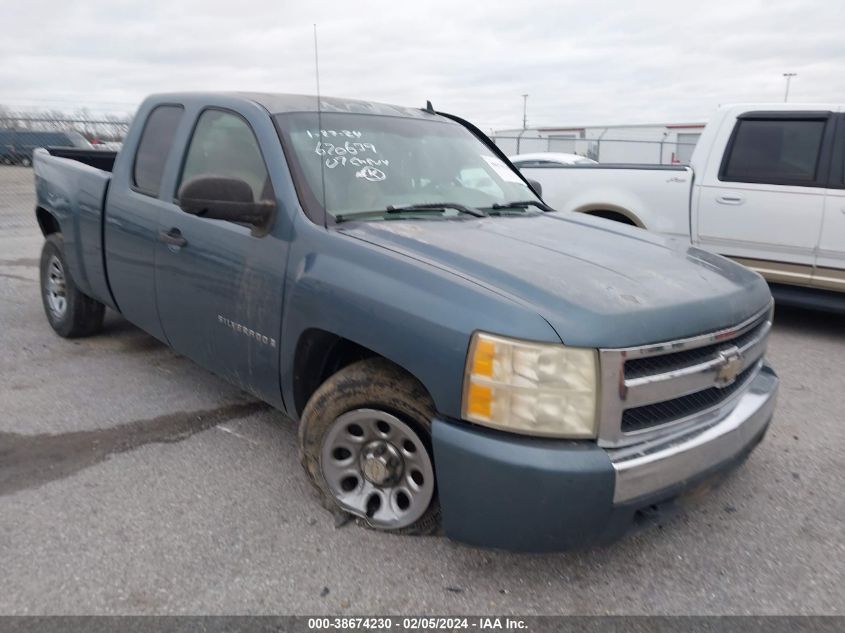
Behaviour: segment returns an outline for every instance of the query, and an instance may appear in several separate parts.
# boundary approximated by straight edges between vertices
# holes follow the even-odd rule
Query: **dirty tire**
[[[47,236],[42,251],[40,263],[40,284],[42,303],[49,323],[56,333],[65,338],[72,338],[92,335],[100,331],[103,323],[105,308],[103,304],[89,297],[78,290],[68,268],[64,253],[63,239],[61,233],[54,233]],[[51,307],[50,294],[51,270],[55,270],[56,260],[64,280],[64,310],[56,310],[55,305]]]
[[[420,518],[410,525],[389,530],[370,525],[364,518],[351,515],[338,505],[325,479],[320,461],[323,442],[334,421],[345,413],[358,409],[376,409],[392,414],[413,428],[426,448],[433,464],[430,435],[431,421],[435,414],[434,406],[428,393],[419,381],[393,363],[381,358],[373,358],[354,363],[337,372],[322,384],[308,401],[299,424],[300,456],[302,465],[315,488],[322,505],[334,515],[338,524],[349,518],[355,518],[360,525],[379,531],[388,531],[395,534],[422,535],[437,534],[440,526],[440,507],[436,485],[429,505]]]

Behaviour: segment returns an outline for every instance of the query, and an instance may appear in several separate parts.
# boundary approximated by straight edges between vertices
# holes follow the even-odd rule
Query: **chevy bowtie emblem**
[[[727,386],[733,383],[738,375],[742,370],[743,360],[738,348],[734,346],[720,352],[717,361],[717,373],[716,378],[718,386],[723,387]]]

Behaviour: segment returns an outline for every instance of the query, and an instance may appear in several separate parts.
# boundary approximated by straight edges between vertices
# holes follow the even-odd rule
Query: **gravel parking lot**
[[[783,379],[779,408],[767,438],[744,466],[711,492],[685,500],[677,516],[610,547],[556,555],[522,555],[468,548],[439,537],[413,538],[379,534],[350,525],[338,529],[315,501],[298,462],[295,427],[288,419],[182,358],[112,313],[104,334],[70,342],[53,334],[43,315],[37,283],[41,237],[33,215],[32,171],[0,166],[0,452],[0,614],[202,613],[587,614],[647,613],[652,614],[845,613],[845,423],[845,319],[786,307],[778,311],[769,356]]]

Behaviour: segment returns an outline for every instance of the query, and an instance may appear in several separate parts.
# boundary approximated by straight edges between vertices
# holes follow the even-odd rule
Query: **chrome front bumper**
[[[689,479],[715,468],[720,464],[735,458],[752,444],[762,433],[772,416],[776,402],[779,380],[771,367],[764,363],[760,371],[742,391],[713,411],[692,428],[688,427],[652,440],[608,451],[615,474],[614,503],[626,503],[682,484]]]

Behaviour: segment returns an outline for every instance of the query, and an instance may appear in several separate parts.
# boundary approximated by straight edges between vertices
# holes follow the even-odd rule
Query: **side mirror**
[[[542,185],[538,181],[531,179],[526,179],[536,195],[540,198],[542,198]]]
[[[206,218],[244,223],[259,227],[266,226],[275,209],[275,203],[271,201],[254,201],[252,189],[248,183],[240,179],[214,176],[203,176],[191,179],[180,188],[178,195],[178,205],[184,212]]]

